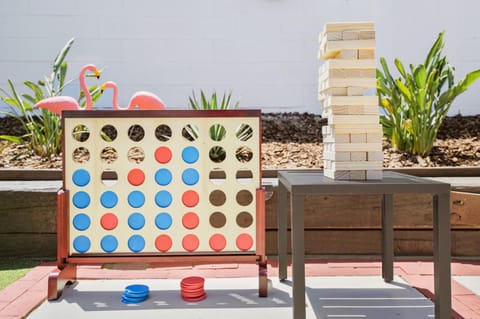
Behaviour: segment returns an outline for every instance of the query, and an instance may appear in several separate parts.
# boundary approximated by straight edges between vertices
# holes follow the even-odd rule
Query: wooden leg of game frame
[[[54,300],[58,299],[61,295],[65,286],[65,285],[73,283],[76,279],[76,264],[68,264],[61,270],[57,269],[50,273],[48,280],[48,300]]]
[[[268,295],[268,278],[267,265],[266,261],[261,261],[263,262],[259,262],[259,297],[267,297]]]

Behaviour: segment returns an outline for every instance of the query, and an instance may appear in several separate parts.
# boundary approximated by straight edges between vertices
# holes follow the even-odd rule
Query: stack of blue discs
[[[124,303],[129,304],[139,303],[142,302],[148,298],[149,292],[149,287],[145,285],[137,284],[133,284],[135,285],[130,285],[125,288],[125,292],[122,295],[122,299],[120,300]]]

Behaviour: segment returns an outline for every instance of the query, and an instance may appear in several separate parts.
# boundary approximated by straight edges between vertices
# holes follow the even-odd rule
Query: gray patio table
[[[433,197],[433,241],[435,312],[435,318],[440,319],[451,318],[451,274],[450,263],[451,259],[450,248],[450,184],[389,171],[384,171],[382,180],[356,181],[350,181],[334,180],[323,176],[323,172],[318,170],[287,170],[278,172],[278,243],[279,265],[279,280],[284,281],[287,277],[287,192],[290,193],[291,221],[293,318],[298,319],[305,318],[306,313],[305,294],[304,215],[304,195],[322,195],[327,194],[334,195],[351,194],[349,195],[376,194],[382,195],[382,277],[388,283],[393,280],[394,235],[393,224],[393,195],[397,193],[430,193]]]

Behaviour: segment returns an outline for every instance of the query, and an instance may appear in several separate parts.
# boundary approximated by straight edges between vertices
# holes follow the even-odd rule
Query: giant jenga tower
[[[375,40],[374,24],[370,22],[360,22],[358,23],[330,23],[326,24],[320,36],[320,45],[319,58],[325,61],[319,70],[319,98],[323,105],[322,117],[328,117],[328,124],[322,128],[324,150],[323,154],[324,176],[334,179],[347,180],[374,180],[382,179],[383,156],[382,145],[382,128],[379,122],[378,98],[375,93],[376,81]]]

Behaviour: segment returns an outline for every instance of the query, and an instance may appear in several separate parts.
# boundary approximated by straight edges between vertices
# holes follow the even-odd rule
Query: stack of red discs
[[[182,279],[180,284],[181,288],[181,295],[182,299],[188,302],[197,302],[202,300],[206,298],[207,294],[204,290],[204,278],[196,276],[188,277]]]

